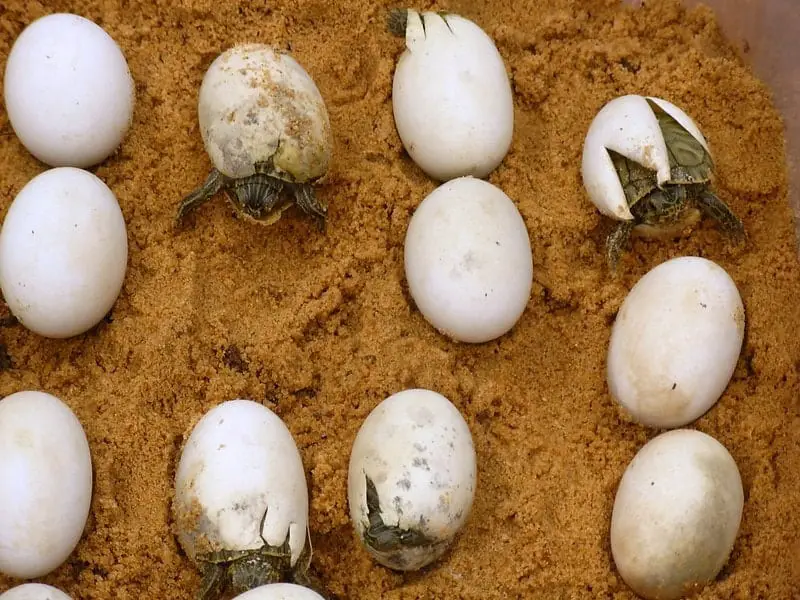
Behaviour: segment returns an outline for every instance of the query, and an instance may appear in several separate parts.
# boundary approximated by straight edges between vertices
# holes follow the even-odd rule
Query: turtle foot
[[[227,178],[216,169],[212,169],[204,184],[185,197],[181,202],[178,209],[176,219],[176,225],[180,225],[187,214],[207,201],[222,189],[227,183]]]
[[[697,197],[697,204],[704,214],[718,222],[724,231],[736,239],[743,239],[745,236],[744,226],[741,220],[733,213],[729,207],[714,194],[706,190]]]
[[[606,242],[606,249],[607,259],[611,272],[615,272],[623,250],[628,242],[635,225],[634,221],[622,221],[617,226],[609,235]]]
[[[327,207],[322,201],[318,199],[311,184],[297,184],[293,186],[293,191],[296,203],[305,213],[311,215],[317,222],[318,227],[322,232],[325,228],[327,213]]]

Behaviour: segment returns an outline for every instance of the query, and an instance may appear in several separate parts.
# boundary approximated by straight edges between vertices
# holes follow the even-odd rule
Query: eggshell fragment
[[[124,56],[115,41],[100,27],[86,18],[74,14],[56,13],[41,17],[26,27],[13,44],[6,65],[4,81],[5,102],[10,123],[21,142],[37,159],[49,165],[85,168],[102,162],[120,145],[131,125],[134,105],[134,83]]]
[[[87,439],[81,424],[67,405],[52,395],[36,391],[22,391],[7,396],[0,403],[0,573],[19,579],[31,579],[44,576],[64,563],[77,545],[83,533],[89,512],[92,492],[92,463]]]
[[[612,329],[607,360],[607,378],[611,395],[638,422],[649,427],[670,428],[683,426],[700,417],[715,404],[726,388],[734,371],[743,343],[745,320],[744,306],[735,284],[726,271],[712,261],[699,257],[679,257],[658,265],[639,280],[623,302]]]
[[[237,596],[232,600],[324,600],[323,597],[308,588],[299,585],[286,583],[279,583],[261,586]]]
[[[415,570],[433,562],[443,554],[467,520],[474,498],[477,477],[476,456],[469,428],[458,410],[447,398],[433,391],[422,389],[409,389],[390,396],[373,409],[359,430],[351,452],[348,479],[348,496],[351,519],[359,538],[373,557],[382,565],[399,570]],[[383,537],[378,529],[371,526],[368,502],[368,477],[374,485],[379,503],[379,514],[384,525],[405,530],[409,539],[418,534],[426,538],[426,543],[417,545],[397,543],[397,535]],[[374,537],[391,542],[384,545],[374,543]]]
[[[666,145],[657,119],[647,102],[648,98],[674,118],[708,150],[708,144],[694,121],[682,110],[670,102],[659,98],[634,95],[625,95],[611,100],[598,112],[590,125],[584,142],[581,171],[584,186],[591,201],[603,215],[619,220],[633,220],[620,180],[607,150],[612,150],[656,172],[659,186],[670,179],[670,165]]]
[[[301,457],[290,432],[281,419],[266,407],[250,400],[238,399],[223,403],[208,411],[195,426],[185,444],[176,472],[174,512],[180,544],[191,560],[197,561],[198,555],[218,550],[248,550],[262,548],[265,542],[274,547],[280,547],[288,537],[292,556],[290,564],[295,565],[306,543],[308,512],[308,491]]]
[[[406,50],[399,59],[394,75],[392,100],[394,117],[398,133],[412,160],[432,178],[443,181],[463,176],[485,177],[500,164],[509,150],[513,134],[514,112],[511,86],[503,60],[491,38],[476,24],[462,16],[409,10],[407,14],[406,35]]]
[[[513,201],[500,189],[485,181],[465,176],[442,184],[422,201],[409,222],[406,234],[404,254],[405,272],[411,296],[425,319],[439,331],[455,340],[470,343],[482,343],[498,338],[512,329],[526,309],[532,287],[533,263],[527,228]]]
[[[112,308],[121,290],[127,268],[128,248],[125,220],[113,192],[96,176],[84,170],[68,167],[61,167],[43,172],[25,185],[10,205],[0,232],[0,287],[11,312],[25,327],[42,336],[53,338],[65,338],[81,334],[98,324]]]
[[[72,600],[67,594],[56,588],[48,585],[36,583],[28,583],[12,588],[0,595],[0,600]]]
[[[610,537],[613,559],[622,578],[637,594],[648,600],[676,600],[703,587],[716,577],[728,559],[737,535],[743,511],[744,497],[741,479],[735,462],[724,446],[707,434],[692,430],[674,430],[658,436],[641,448],[627,468],[620,482],[613,508]]]

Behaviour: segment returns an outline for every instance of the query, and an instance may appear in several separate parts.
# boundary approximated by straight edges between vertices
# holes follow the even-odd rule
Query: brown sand
[[[700,598],[800,598],[800,411],[798,403],[800,277],[786,187],[781,124],[765,88],[737,58],[705,9],[685,13],[669,0],[632,13],[611,0],[464,1],[437,5],[474,19],[496,39],[514,82],[517,116],[514,147],[491,179],[517,202],[531,233],[536,281],[528,310],[510,336],[478,347],[450,343],[434,332],[410,304],[403,280],[402,251],[405,228],[416,204],[435,187],[404,155],[393,125],[390,95],[393,66],[403,44],[384,30],[385,7],[368,0],[219,1],[5,0],[0,2],[0,64],[23,26],[48,11],[73,11],[97,21],[122,45],[137,83],[136,121],[120,153],[96,170],[118,196],[129,227],[130,269],[112,321],[77,339],[50,342],[14,326],[0,330],[14,367],[0,373],[0,396],[31,387],[57,394],[73,407],[87,430],[96,471],[94,502],[86,535],[67,564],[45,579],[78,599],[191,599],[199,576],[180,552],[169,528],[172,477],[184,433],[203,412],[221,401],[243,396],[264,402],[284,418],[297,440],[311,480],[311,517],[317,566],[331,590],[341,598],[632,598],[612,564],[607,539],[615,487],[629,459],[653,433],[625,420],[609,399],[603,373],[610,324],[629,287],[650,268],[672,256],[699,253],[724,265],[740,287],[748,317],[748,335],[735,376],[719,404],[696,425],[724,442],[739,464],[747,496],[743,524],[728,567]],[[219,52],[238,41],[266,41],[290,48],[315,78],[329,106],[336,141],[335,164],[321,195],[331,205],[327,235],[319,235],[312,221],[291,210],[275,225],[264,229],[236,219],[222,197],[201,208],[190,228],[176,235],[171,226],[177,203],[210,169],[196,125],[196,93],[205,69]],[[401,576],[375,566],[353,538],[346,505],[346,472],[350,445],[363,418],[385,396],[411,385],[436,389],[456,402],[472,428],[479,459],[479,490],[468,527],[446,560],[422,573]],[[708,221],[687,238],[673,243],[635,242],[615,281],[606,274],[602,243],[607,227],[583,194],[579,172],[581,145],[589,122],[604,102],[626,92],[667,97],[697,118],[716,153],[719,193],[743,219],[751,238],[744,249],[733,248]],[[0,206],[5,210],[18,190],[43,168],[23,150],[0,112]]]

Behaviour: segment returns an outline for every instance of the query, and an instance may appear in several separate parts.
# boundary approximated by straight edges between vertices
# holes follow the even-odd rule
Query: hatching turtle
[[[284,211],[294,203],[317,220],[319,227],[324,227],[328,207],[316,196],[313,186],[326,174],[332,155],[332,133],[326,106],[317,86],[305,69],[290,55],[263,44],[244,44],[229,49],[216,58],[206,72],[199,93],[198,112],[201,137],[214,166],[204,184],[183,199],[178,209],[177,220],[181,221],[187,213],[208,200],[223,189],[237,212],[247,218],[266,225],[276,222]]]
[[[711,180],[714,164],[706,141],[692,120],[680,109],[661,99],[636,96],[623,96],[608,103],[595,118],[587,135],[584,151],[582,171],[584,183],[592,201],[602,213],[621,221],[608,237],[606,245],[607,259],[612,269],[616,267],[623,248],[634,231],[644,237],[661,237],[675,234],[698,221],[703,214],[715,219],[727,233],[735,237],[744,236],[744,227],[740,219],[712,191]]]
[[[311,560],[311,542],[309,536],[297,563],[292,567],[292,555],[288,536],[282,546],[272,547],[262,538],[264,545],[258,549],[246,550],[220,550],[196,555],[196,561],[199,566],[203,577],[201,586],[197,596],[198,600],[216,600],[227,590],[240,594],[263,585],[274,583],[293,583],[312,589],[325,599],[322,586],[310,572]]]

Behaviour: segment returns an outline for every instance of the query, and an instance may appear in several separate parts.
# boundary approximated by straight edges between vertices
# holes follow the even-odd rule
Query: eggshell
[[[66,338],[83,333],[98,324],[112,308],[121,290],[127,268],[128,248],[125,221],[114,194],[97,176],[80,169],[63,167],[46,171],[35,177],[23,187],[9,207],[0,232],[0,287],[11,312],[24,326],[40,335],[53,338]]]
[[[698,590],[716,577],[728,559],[736,538],[742,517],[744,497],[741,479],[735,462],[724,446],[707,434],[692,430],[673,430],[656,437],[641,448],[627,468],[620,482],[613,508],[610,533],[611,549],[615,564],[624,581],[640,596],[649,600],[675,600]]]
[[[41,577],[51,572],[67,560],[82,536],[89,512],[92,492],[92,466],[89,446],[82,426],[68,406],[52,395],[36,391],[22,391],[7,396],[0,403],[0,572],[13,578],[30,579]]]
[[[37,159],[51,166],[69,166],[85,168],[102,162],[120,145],[131,124],[134,104],[134,84],[126,60],[116,42],[100,27],[86,18],[74,14],[56,13],[41,17],[26,27],[13,44],[7,60],[4,82],[5,102],[10,123],[21,142]]]
[[[35,583],[28,583],[12,588],[0,595],[0,600],[72,600],[67,594],[56,588],[48,585]]]
[[[422,201],[409,222],[406,234],[404,254],[405,272],[411,296],[425,319],[440,332],[458,341],[480,343],[496,339],[511,330],[524,312],[531,293],[533,272],[531,247],[526,226],[513,201],[500,189],[485,181],[464,176],[441,185]]]
[[[206,413],[193,429],[185,444],[176,472],[174,512],[178,530],[178,540],[191,560],[196,560],[198,554],[216,550],[247,550],[261,548],[265,542],[271,546],[282,546],[288,535],[293,567],[306,543],[308,512],[308,494],[305,474],[300,455],[290,432],[281,419],[269,409],[253,401],[238,399],[220,404]],[[264,514],[263,529],[259,530]]]
[[[634,95],[625,95],[611,100],[598,112],[589,127],[584,144],[581,171],[584,186],[591,201],[603,215],[619,220],[633,220],[621,183],[607,150],[612,150],[656,172],[658,184],[662,184],[670,179],[670,168],[666,145],[656,117],[647,102],[649,98],[681,124],[709,151],[708,144],[694,121],[683,111],[672,103],[659,98]]]
[[[307,588],[299,585],[286,583],[278,583],[258,587],[237,596],[232,600],[324,600],[322,596]]]
[[[398,133],[406,150],[417,165],[433,178],[442,181],[468,175],[484,178],[501,163],[510,148],[513,134],[514,112],[511,86],[503,60],[491,38],[472,21],[454,14],[440,15],[433,12],[418,13],[409,9],[406,30],[406,50],[399,59],[394,75],[392,100],[394,117]]]
[[[707,412],[724,392],[734,371],[743,343],[745,320],[744,307],[735,283],[719,265],[701,257],[679,257],[658,265],[639,280],[623,302],[612,329],[607,358],[607,378],[611,395],[638,422],[650,427],[673,428],[688,424]]]
[[[369,414],[359,430],[351,452],[348,479],[348,496],[351,519],[358,535],[371,555],[384,566],[399,570],[419,569],[440,557],[451,543],[468,518],[474,498],[477,474],[476,456],[469,428],[458,410],[447,398],[431,390],[409,389],[397,393],[384,400]],[[367,476],[374,482],[380,504],[381,516],[385,525],[418,531],[434,543],[421,547],[406,547],[396,551],[383,552],[371,547],[363,538],[369,525],[367,499]]]
[[[318,179],[326,173],[331,159],[332,147],[332,132],[325,103],[313,79],[293,57],[263,44],[244,44],[230,48],[217,57],[207,70],[199,92],[198,115],[201,134],[207,151],[216,169],[229,178],[243,178],[254,174],[257,163],[268,163],[276,176],[292,182],[304,182]]]

